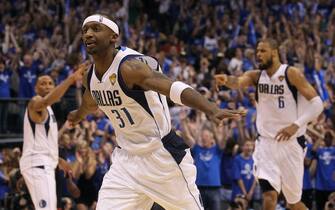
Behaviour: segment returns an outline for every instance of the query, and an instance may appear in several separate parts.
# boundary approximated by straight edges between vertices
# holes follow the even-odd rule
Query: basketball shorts
[[[282,191],[286,199],[289,204],[295,204],[301,200],[303,179],[305,148],[305,141],[304,137],[295,138],[288,141],[283,141],[279,142],[274,139],[270,139],[262,137],[257,137],[255,151],[253,155],[254,163],[254,174],[257,179],[263,179],[268,181],[275,190],[279,193]]]
[[[201,201],[200,194],[195,184],[196,174],[196,170],[189,149],[186,149],[185,145],[182,139],[172,132],[162,139],[164,146],[152,152],[142,155],[133,155],[122,149],[116,148],[113,153],[112,162],[110,169],[105,176],[98,197],[97,210],[132,210],[137,209],[146,210],[150,210],[154,201],[167,210],[202,210],[203,208]]]
[[[56,210],[57,206],[56,188],[55,175],[55,169],[51,167],[45,166],[37,166],[39,167],[34,167],[23,170],[21,173],[23,177],[30,194],[33,203],[36,210]]]

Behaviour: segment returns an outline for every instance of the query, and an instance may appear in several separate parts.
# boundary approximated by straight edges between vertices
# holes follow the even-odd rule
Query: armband
[[[193,89],[192,87],[182,82],[178,81],[174,82],[173,82],[170,89],[170,98],[173,102],[177,104],[184,105],[181,100],[181,95],[184,90],[188,88],[192,88]]]

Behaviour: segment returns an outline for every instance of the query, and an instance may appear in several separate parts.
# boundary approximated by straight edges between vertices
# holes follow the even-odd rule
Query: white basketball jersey
[[[154,58],[143,55],[129,48],[121,47],[108,70],[104,74],[101,81],[97,78],[93,65],[88,75],[88,87],[93,98],[99,107],[108,117],[111,121],[116,134],[116,141],[121,148],[133,153],[140,153],[152,150],[162,145],[161,139],[170,132],[171,126],[169,110],[165,96],[153,91],[144,91],[139,87],[135,86],[132,90],[128,89],[121,75],[119,70],[122,63],[129,58],[136,59],[147,64],[152,69],[161,72],[158,62]]]
[[[48,117],[44,123],[35,123],[29,118],[28,113],[28,109],[26,109],[24,120],[24,126],[23,149],[22,156],[20,160],[20,169],[22,170],[33,167],[38,166],[50,166],[56,168],[58,161],[58,128],[56,120],[53,111],[49,105],[47,108],[48,113]]]
[[[270,78],[265,70],[262,70],[256,87],[257,115],[256,124],[259,135],[263,137],[274,138],[280,129],[288,126],[294,122],[303,112],[303,107],[306,106],[307,101],[297,90],[294,86],[290,85],[288,80],[287,73],[288,65],[282,64],[272,77]],[[306,130],[306,125],[303,125],[292,138],[300,136],[304,134]]]

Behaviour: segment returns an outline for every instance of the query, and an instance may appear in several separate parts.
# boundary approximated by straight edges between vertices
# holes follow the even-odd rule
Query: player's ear
[[[116,43],[118,39],[118,35],[115,33],[114,32],[111,36],[110,41],[112,43]]]
[[[272,57],[276,56],[278,54],[279,56],[279,52],[275,49],[271,50]]]
[[[38,92],[37,87],[39,83],[39,78],[37,78],[36,83],[34,87],[35,94],[36,93]]]

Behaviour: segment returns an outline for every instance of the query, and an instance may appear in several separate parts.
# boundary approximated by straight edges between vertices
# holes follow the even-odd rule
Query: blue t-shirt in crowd
[[[313,77],[316,84],[317,89],[322,100],[325,101],[329,100],[329,97],[328,92],[326,87],[325,72],[322,70],[318,71],[314,71],[313,73]]]
[[[4,71],[0,71],[0,98],[10,97],[10,80],[12,73],[9,69],[4,69]]]
[[[192,152],[197,170],[197,174],[196,183],[199,186],[210,186],[217,187],[221,186],[220,173],[220,169],[221,159],[222,153],[218,145],[215,145],[209,148],[205,148],[198,145],[195,145],[192,150]]]
[[[18,69],[19,77],[20,77],[19,92],[19,97],[30,98],[34,96],[35,95],[35,91],[34,90],[38,72],[38,67],[37,63],[33,63],[31,67],[30,68],[23,66]]]
[[[331,191],[335,190],[335,147],[333,146],[331,147],[327,147],[319,148],[317,151],[317,157],[318,161],[317,165],[316,184],[316,189],[319,190],[324,190]]]
[[[233,165],[233,176],[232,195],[232,200],[237,196],[235,195],[243,194],[242,191],[238,185],[237,181],[240,179],[243,181],[245,187],[247,192],[250,190],[254,181],[253,168],[254,160],[253,162],[252,156],[251,156],[246,159],[240,155],[239,154],[235,157]]]
[[[6,181],[5,180],[5,176],[1,170],[0,172],[0,200],[3,200],[5,198],[6,192],[7,194],[10,190],[10,189]]]
[[[106,127],[106,125],[107,125],[109,121],[106,117],[103,117],[101,118],[96,121],[97,125],[97,130],[105,131]]]
[[[251,129],[254,127],[256,127],[256,122],[253,122],[254,117],[256,114],[256,108],[254,107],[249,107],[248,110],[246,117],[245,123],[246,128]]]
[[[303,190],[313,189],[312,188],[311,177],[310,175],[309,166],[304,166],[304,170],[303,183]],[[306,158],[311,159],[312,159],[312,153],[311,155],[312,147],[314,145],[310,144],[307,144],[307,149]]]
[[[244,72],[250,70],[254,69],[254,67],[252,61],[248,60],[250,59],[244,58],[243,60],[242,69]]]
[[[222,152],[221,167],[221,181],[222,185],[232,185],[233,179],[232,180],[233,174],[233,168],[234,156],[232,155],[227,154],[224,152]]]
[[[162,70],[164,74],[168,75],[170,72],[170,67],[172,64],[173,63],[172,60],[171,60],[167,58],[165,58],[163,63],[162,66]]]

